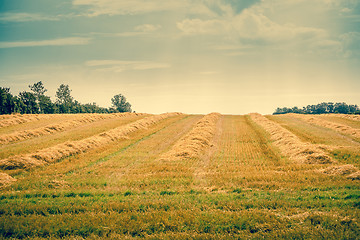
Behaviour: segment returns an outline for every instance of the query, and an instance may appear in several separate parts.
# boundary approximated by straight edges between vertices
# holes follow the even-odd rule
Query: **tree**
[[[10,92],[10,88],[6,88],[0,87],[0,114],[12,114],[10,113],[14,112],[15,108],[14,98]]]
[[[334,112],[337,113],[345,114],[349,113],[350,108],[349,107],[346,103],[342,102],[343,103],[336,103],[334,107]]]
[[[48,90],[46,89],[45,88],[42,82],[42,81],[40,81],[32,85],[29,85],[29,87],[34,93],[37,98],[38,100],[40,96],[44,95],[44,93]]]
[[[30,92],[29,92],[24,91],[19,93],[19,99],[21,106],[21,113],[30,114],[37,114],[39,109],[38,105],[36,101],[36,98],[34,94]]]
[[[47,90],[44,86],[42,82],[43,81],[40,81],[32,85],[29,85],[29,87],[33,92],[36,97],[37,104],[39,105],[39,112],[42,113],[46,113],[44,108],[41,107],[45,107],[49,105],[48,99],[46,98],[44,94]],[[46,101],[42,103],[41,102],[41,101]],[[49,110],[48,108],[47,110]]]
[[[40,95],[39,98],[39,107],[42,113],[49,114],[55,113],[55,107],[50,98],[50,97],[44,95]]]
[[[119,95],[116,95],[111,99],[112,105],[116,110],[118,112],[131,112],[131,104],[127,102],[126,97],[121,94],[117,94]]]
[[[56,98],[57,98],[56,102],[58,105],[60,114],[61,113],[69,113],[71,112],[71,108],[73,104],[73,98],[71,95],[71,91],[68,85],[61,84],[57,90],[56,93]]]

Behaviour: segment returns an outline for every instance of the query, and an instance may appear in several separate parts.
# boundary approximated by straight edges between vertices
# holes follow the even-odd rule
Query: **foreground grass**
[[[359,227],[360,187],[358,183],[339,176],[328,176],[317,171],[324,166],[295,164],[280,156],[278,151],[272,146],[267,134],[246,116],[223,116],[213,143],[213,147],[199,159],[189,159],[181,161],[158,162],[157,157],[170,149],[173,144],[190,130],[193,125],[201,116],[178,116],[164,121],[150,129],[136,134],[130,139],[68,159],[52,165],[26,172],[13,174],[19,181],[0,193],[0,235],[4,238],[88,238],[93,239],[112,238],[116,239],[135,238],[162,239],[276,239],[357,239],[360,234]],[[346,156],[343,150],[336,155],[339,161],[358,162],[358,155],[349,148]],[[337,144],[333,138],[331,144]],[[318,139],[325,139],[322,134]]]

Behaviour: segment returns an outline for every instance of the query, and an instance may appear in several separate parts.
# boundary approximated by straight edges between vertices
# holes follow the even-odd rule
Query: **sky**
[[[136,112],[155,113],[171,112],[200,113],[219,112],[223,114],[246,114],[252,112],[270,114],[278,107],[299,107],[322,102],[343,102],[360,105],[360,0],[136,0],[0,0],[0,87],[9,87],[12,94],[16,95],[21,91],[29,91],[28,85],[42,81],[48,90],[47,95],[55,99],[55,93],[60,84],[68,84],[75,99],[84,104],[96,102],[100,107],[111,107],[111,97],[120,93],[126,97]]]

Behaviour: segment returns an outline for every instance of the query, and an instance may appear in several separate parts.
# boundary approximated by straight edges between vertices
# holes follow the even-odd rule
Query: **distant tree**
[[[15,104],[13,95],[10,92],[10,88],[6,88],[0,87],[0,114],[11,114],[15,109]]]
[[[40,81],[32,85],[29,85],[29,87],[34,93],[37,98],[38,98],[43,95],[44,95],[44,93],[48,90],[46,89],[45,88],[42,82],[43,81]]]
[[[115,95],[111,100],[113,108],[118,112],[131,112],[131,104],[127,102],[126,97],[121,94],[117,94],[119,95]]]
[[[349,113],[350,108],[349,107],[346,103],[342,102],[343,103],[336,103],[334,107],[334,112],[337,113],[345,114]]]
[[[317,105],[316,106],[314,112],[316,114],[322,114],[327,113],[327,103],[322,103]]]
[[[24,91],[19,93],[19,101],[20,105],[21,113],[28,114],[35,114],[39,113],[39,108],[37,103],[36,98],[34,94],[30,92],[29,92]]]
[[[360,112],[358,105],[348,105],[345,103],[335,103],[335,104],[331,102],[325,102],[315,105],[309,105],[300,109],[297,107],[289,108],[283,107],[285,108],[277,108],[273,114],[281,114],[292,113],[313,114],[322,114],[333,113],[354,114],[359,114]]]
[[[40,95],[39,98],[39,106],[41,113],[48,114],[56,113],[55,112],[55,106],[53,102],[51,101],[50,97],[44,95]]]
[[[122,94],[115,95],[111,100],[113,106],[109,108],[104,108],[99,106],[94,102],[92,103],[82,104],[76,100],[71,96],[71,91],[68,85],[62,84],[59,87],[56,92],[56,101],[52,102],[50,97],[45,95],[46,90],[41,80],[38,82],[28,86],[32,92],[24,91],[19,93],[18,96],[13,96],[10,92],[9,88],[0,87],[0,114],[10,114],[14,112],[24,114],[35,114],[42,113],[46,114],[59,113],[107,113],[128,112],[132,112],[131,105]],[[284,108],[281,113],[288,111],[288,109]]]
[[[359,107],[356,105],[349,105],[349,112],[350,114],[354,114],[360,111]]]
[[[35,96],[36,97],[36,101],[39,107],[39,112],[41,113],[45,113],[44,109],[42,107],[48,106],[49,103],[47,97],[46,99],[44,94],[47,90],[44,86],[42,82],[43,81],[39,81],[39,82],[32,84],[34,85],[29,85],[29,87]],[[42,99],[44,101],[45,101],[44,103],[40,103]]]
[[[303,113],[302,109],[299,109],[299,108],[295,106],[295,108],[294,106],[291,110],[292,113],[296,113],[300,114]]]
[[[71,95],[71,91],[68,85],[61,84],[57,90],[56,93],[56,98],[57,98],[56,102],[58,106],[59,110],[59,113],[70,113],[73,103],[73,98]]]

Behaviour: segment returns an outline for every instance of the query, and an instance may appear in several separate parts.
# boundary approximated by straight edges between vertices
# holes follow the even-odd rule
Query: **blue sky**
[[[302,106],[327,101],[344,101],[350,104],[360,104],[360,2],[356,0],[211,0],[63,0],[0,0],[0,87],[10,87],[13,94],[28,89],[28,85],[42,80],[52,98],[61,83],[69,84],[74,98],[83,103],[94,102],[101,106],[109,107],[111,97],[119,93],[124,94],[137,112],[158,113],[172,111],[179,111],[187,113],[206,113],[214,111],[232,114],[243,114],[251,112],[272,113],[276,107]]]

